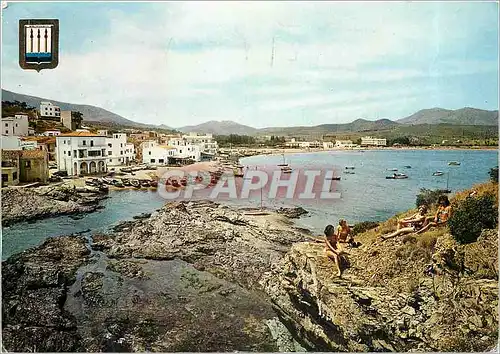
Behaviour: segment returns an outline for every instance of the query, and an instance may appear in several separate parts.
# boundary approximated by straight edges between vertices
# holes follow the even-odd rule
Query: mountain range
[[[83,115],[83,119],[86,121],[94,121],[99,122],[112,123],[129,126],[146,127],[146,124],[138,123],[125,118],[119,115],[99,107],[88,105],[75,104],[49,99],[21,94],[2,89],[2,101],[14,101],[25,102],[29,105],[38,109],[41,101],[49,101],[58,106],[63,110],[80,111]]]
[[[272,127],[259,129],[228,120],[220,121],[210,121],[197,125],[183,126],[175,129],[182,132],[189,132],[208,133],[216,135],[227,135],[231,134],[246,135],[289,135],[293,134],[310,135],[341,132],[383,131],[405,126],[429,124],[467,125],[482,126],[493,126],[498,125],[498,111],[490,111],[468,107],[455,110],[451,110],[440,108],[423,109],[407,117],[393,121],[388,119],[381,119],[373,121],[362,119],[357,119],[350,123],[338,124],[324,124],[312,126]],[[2,89],[2,100],[26,102],[30,106],[39,107],[40,101],[49,101],[61,107],[62,110],[73,110],[82,112],[85,121],[104,122],[140,128],[151,128],[172,129],[165,125],[149,125],[132,121],[112,112],[96,106],[75,104],[16,93]]]

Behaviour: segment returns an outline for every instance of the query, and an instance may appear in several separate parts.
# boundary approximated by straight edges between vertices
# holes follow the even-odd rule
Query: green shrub
[[[499,172],[499,168],[497,165],[495,168],[491,168],[489,172],[490,180],[495,183],[498,183]]]
[[[365,222],[356,223],[352,229],[352,234],[355,235],[359,234],[374,228],[378,226],[379,224],[380,223],[369,221],[363,221]]]
[[[425,205],[429,207],[432,205],[437,203],[439,196],[443,194],[443,191],[438,189],[439,190],[432,190],[424,188],[421,188],[419,193],[416,198],[416,204],[417,208],[422,205]]]
[[[476,241],[483,229],[492,229],[496,227],[498,219],[498,213],[495,202],[495,197],[490,194],[485,194],[476,198],[469,197],[461,201],[455,206],[451,216],[448,222],[449,227],[452,235],[458,243],[464,244]]]

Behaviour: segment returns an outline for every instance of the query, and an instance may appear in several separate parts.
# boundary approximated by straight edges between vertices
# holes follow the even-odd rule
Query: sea
[[[321,202],[279,199],[268,200],[265,195],[244,200],[223,201],[228,204],[245,207],[282,207],[301,206],[307,210],[308,214],[296,220],[296,225],[309,229],[314,233],[321,234],[327,224],[337,224],[340,218],[344,218],[351,224],[363,221],[381,221],[415,206],[416,196],[421,188],[434,189],[444,189],[448,186],[452,193],[469,188],[476,184],[487,181],[489,169],[498,165],[498,150],[365,150],[339,151],[335,150],[311,153],[295,153],[282,155],[259,155],[241,159],[239,163],[250,168],[266,165],[273,166],[286,162],[293,169],[314,169],[318,167],[335,169],[341,177],[341,181],[335,181],[335,189],[341,197],[328,203]],[[42,243],[48,237],[78,233],[105,232],[121,221],[131,220],[133,216],[146,212],[153,212],[164,204],[165,200],[157,192],[141,190],[110,191],[109,198],[103,201],[104,209],[85,215],[79,219],[63,216],[41,220],[31,223],[25,222],[2,228],[2,259]],[[394,174],[392,168],[408,175],[408,179],[391,180],[384,177]],[[343,174],[347,166],[354,167],[353,174]],[[449,161],[460,161],[460,166],[448,166]],[[443,176],[431,176],[436,171],[443,171]]]

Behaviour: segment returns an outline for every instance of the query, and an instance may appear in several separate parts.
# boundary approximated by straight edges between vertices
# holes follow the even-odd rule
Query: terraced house
[[[57,165],[59,171],[65,171],[70,175],[84,175],[102,173],[107,172],[107,148],[106,137],[83,131],[58,135],[56,138],[56,147]]]

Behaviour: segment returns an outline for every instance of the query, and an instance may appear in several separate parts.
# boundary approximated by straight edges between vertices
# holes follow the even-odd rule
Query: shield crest
[[[26,69],[32,69],[38,71],[45,69],[51,69],[56,68],[58,64],[59,44],[59,20],[55,19],[27,19],[19,21],[19,63],[21,68]]]

